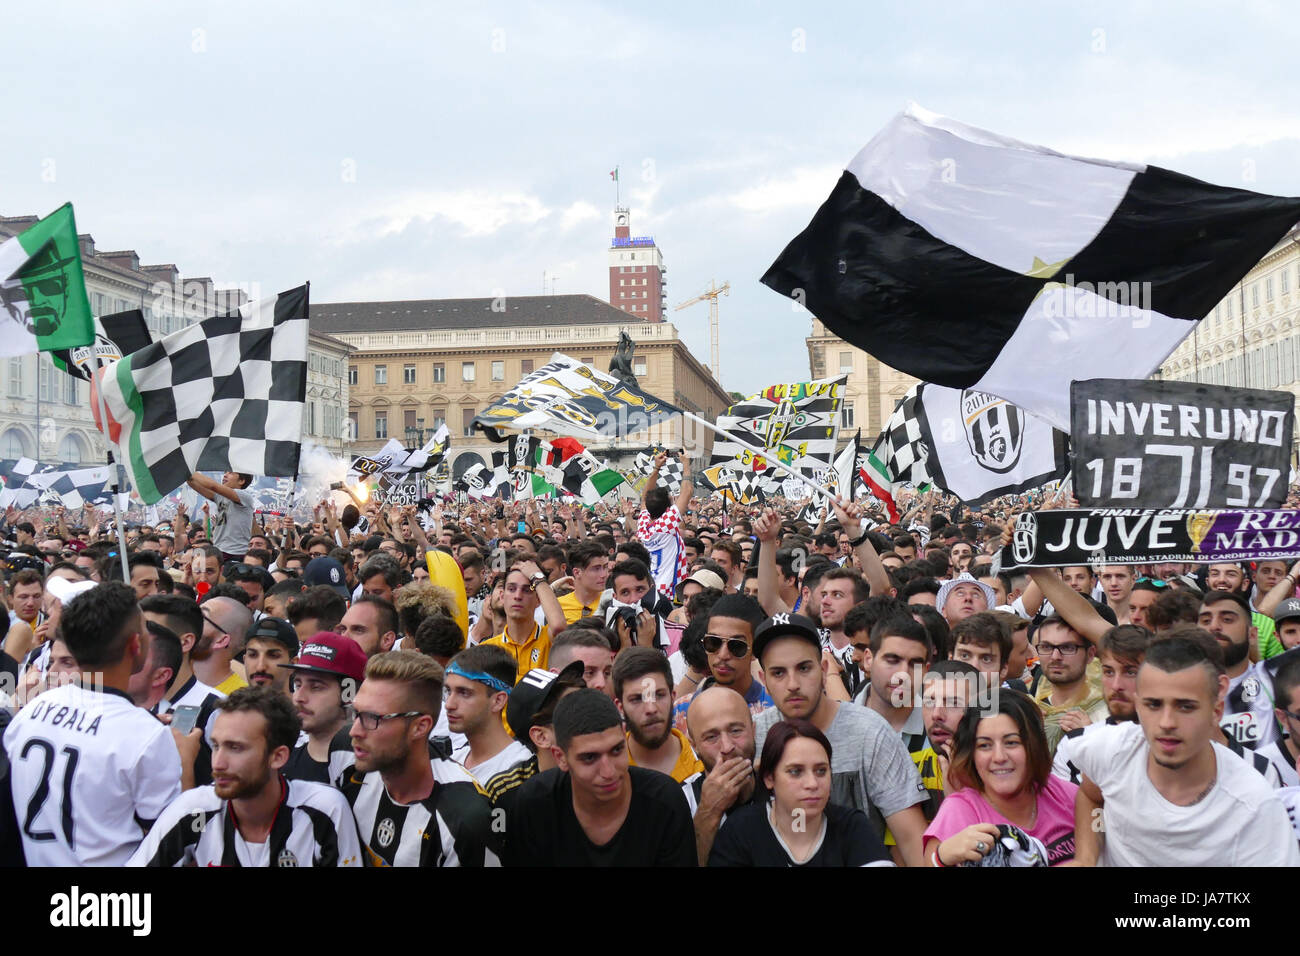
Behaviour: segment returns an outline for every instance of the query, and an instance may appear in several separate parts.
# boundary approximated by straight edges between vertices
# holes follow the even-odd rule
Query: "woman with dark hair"
[[[954,736],[947,778],[959,789],[946,798],[924,836],[924,852],[934,867],[963,864],[992,865],[985,859],[1000,846],[1014,851],[1012,840],[1032,858],[1032,843],[1018,839],[1023,834],[1041,843],[1049,865],[1058,865],[1074,858],[1074,805],[1077,786],[1051,774],[1052,762],[1039,709],[1028,695],[1002,688],[998,696],[996,714],[988,715],[972,708],[962,719]]]
[[[767,734],[760,760],[759,775],[772,796],[765,802],[754,802],[727,816],[716,837],[709,858],[709,866],[845,866],[892,865],[892,861],[863,811],[829,804],[831,785],[831,745],[823,733],[808,720],[795,719],[776,723]]]

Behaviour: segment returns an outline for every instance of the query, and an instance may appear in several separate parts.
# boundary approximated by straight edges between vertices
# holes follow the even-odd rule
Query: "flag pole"
[[[106,447],[107,461],[111,471],[111,497],[117,534],[123,580],[126,584],[131,585],[131,576],[128,562],[124,526],[119,503],[120,475],[113,451],[113,444],[109,437],[106,404],[102,383],[96,383],[92,372],[92,387],[97,393],[103,439]],[[96,355],[95,372],[103,373],[102,360]]]
[[[813,489],[830,498],[838,497],[833,491],[826,486],[820,484],[781,462],[772,456],[771,452],[748,444],[737,439],[735,435],[717,427],[714,423],[708,421],[688,411],[683,410],[682,414],[684,418],[691,420],[725,438],[761,456],[772,466],[782,471]]]

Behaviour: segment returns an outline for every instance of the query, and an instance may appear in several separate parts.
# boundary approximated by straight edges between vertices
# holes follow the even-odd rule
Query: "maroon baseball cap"
[[[352,639],[332,632],[320,632],[303,642],[296,663],[278,665],[293,670],[328,674],[341,678],[352,678],[358,685],[363,681],[367,658],[359,644]]]

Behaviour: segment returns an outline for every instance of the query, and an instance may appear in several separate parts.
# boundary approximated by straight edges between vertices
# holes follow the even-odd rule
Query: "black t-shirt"
[[[751,803],[730,814],[716,836],[708,862],[709,867],[857,867],[880,863],[890,863],[890,857],[872,827],[865,813],[857,809],[828,804],[823,814],[825,830],[820,844],[809,860],[796,864],[778,838],[768,818],[768,804]]]
[[[555,768],[534,776],[515,791],[515,811],[508,819],[508,864],[519,866],[697,866],[695,839],[690,810],[680,785],[668,775],[642,768],[629,767],[632,798],[624,824],[609,842],[600,847],[591,842],[579,823],[572,802],[572,788],[569,775]]]

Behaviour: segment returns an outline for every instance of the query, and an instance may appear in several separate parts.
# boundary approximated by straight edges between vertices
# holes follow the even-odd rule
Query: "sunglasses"
[[[705,635],[702,642],[707,653],[717,653],[722,647],[724,643],[732,657],[741,658],[747,655],[750,649],[749,643],[742,639],[736,638],[726,638],[716,635]]]
[[[1161,579],[1153,578],[1144,576],[1137,578],[1136,583],[1142,583],[1149,584],[1158,588],[1170,587],[1169,583]]]

